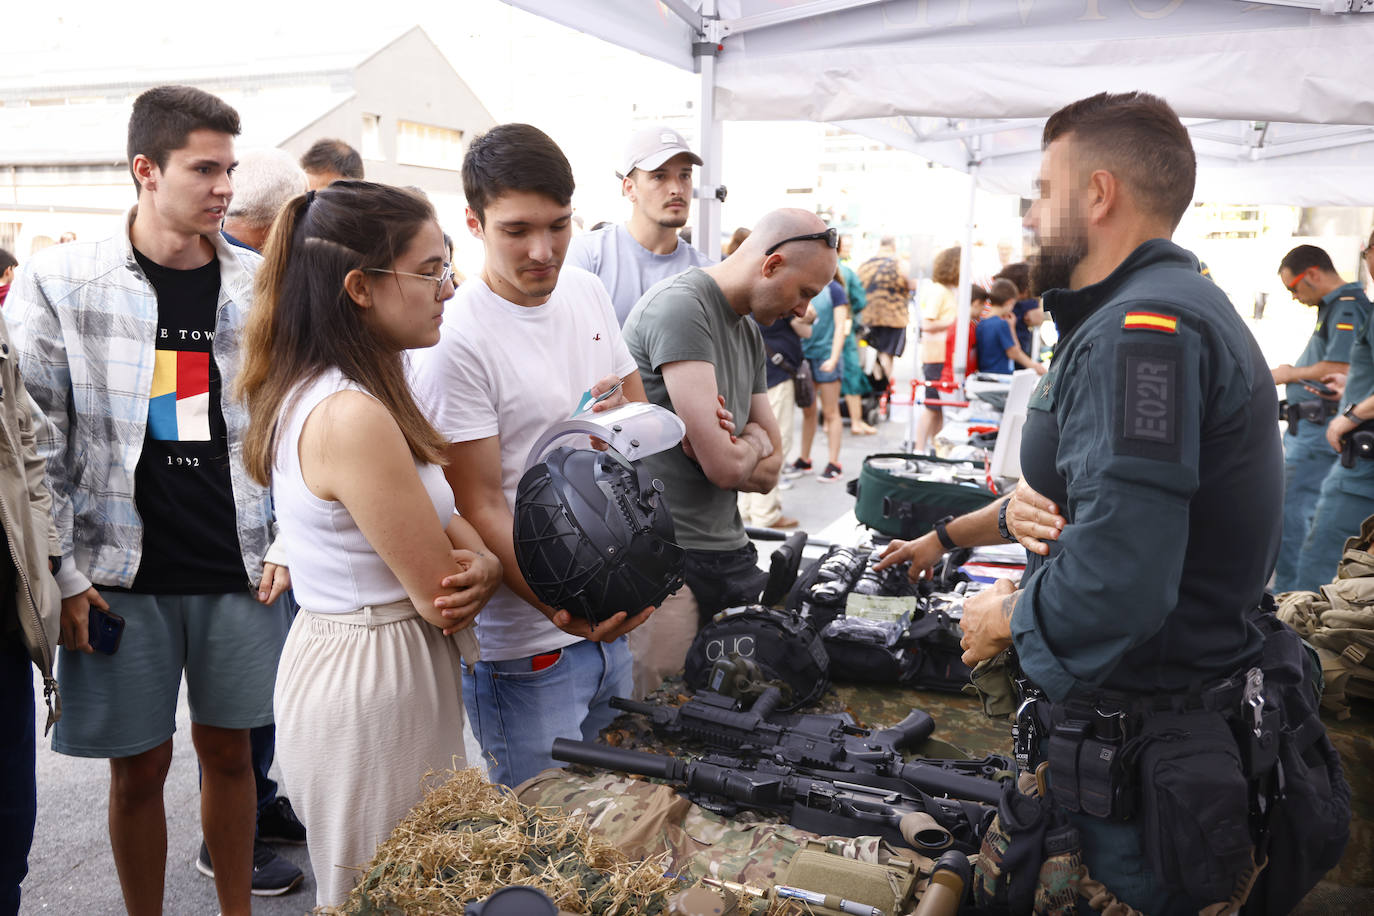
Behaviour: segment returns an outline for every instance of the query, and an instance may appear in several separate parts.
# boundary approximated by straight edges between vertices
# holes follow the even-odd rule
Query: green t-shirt
[[[741,430],[749,418],[751,395],[766,392],[764,349],[758,325],[733,311],[716,282],[702,270],[694,268],[651,287],[637,303],[624,324],[623,338],[638,366],[650,402],[673,410],[661,372],[664,364],[681,361],[705,361],[714,365],[717,388]],[[748,541],[738,510],[736,491],[718,488],[679,446],[642,460],[647,471],[662,481],[675,527],[677,543],[684,548],[722,551],[743,547]]]

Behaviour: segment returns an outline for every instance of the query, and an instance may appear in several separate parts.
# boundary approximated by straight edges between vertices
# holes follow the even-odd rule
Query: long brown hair
[[[377,335],[346,291],[343,282],[349,271],[391,267],[425,223],[437,219],[429,202],[408,190],[369,182],[341,181],[289,200],[274,221],[264,248],[265,259],[256,276],[254,302],[245,330],[237,394],[248,403],[249,426],[244,445],[244,463],[251,477],[268,484],[276,451],[276,426],[287,397],[298,387],[334,367],[388,407],[417,461],[441,464],[447,443],[428,421],[415,402],[407,380],[403,355]]]

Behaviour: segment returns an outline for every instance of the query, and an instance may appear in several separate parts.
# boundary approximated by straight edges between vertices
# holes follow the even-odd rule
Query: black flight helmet
[[[514,515],[514,546],[521,574],[542,602],[588,620],[593,626],[623,610],[632,615],[647,607],[656,606],[682,585],[683,551],[675,542],[674,524],[662,495],[664,485],[611,446],[603,450],[558,446],[528,469],[518,484]]]

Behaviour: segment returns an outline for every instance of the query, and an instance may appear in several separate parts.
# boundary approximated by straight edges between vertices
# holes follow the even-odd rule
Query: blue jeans
[[[480,661],[474,666],[463,665],[463,697],[466,711],[488,763],[491,782],[513,787],[546,769],[565,765],[551,758],[551,746],[556,737],[590,741],[619,714],[608,705],[612,696],[632,696],[632,660],[626,638],[608,644],[582,641],[564,647],[556,663],[540,671],[531,671],[530,657],[500,661]]]
[[[1312,587],[1299,581],[1298,568],[1301,553],[1309,532],[1323,482],[1338,457],[1325,440],[1325,426],[1303,420],[1297,435],[1285,433],[1283,439],[1285,458],[1284,476],[1285,484],[1282,537],[1274,573],[1274,594],[1288,591]]]
[[[36,750],[33,675],[28,653],[19,637],[0,639],[0,695],[3,699],[3,711],[0,715],[0,734],[8,735],[0,752],[0,916],[13,916],[18,913],[20,901],[20,884],[27,873],[27,858],[31,847],[36,817],[36,785],[35,768]]]
[[[1299,559],[1295,588],[1313,591],[1334,580],[1346,539],[1359,535],[1363,520],[1374,513],[1374,461],[1356,458],[1355,467],[1348,469],[1336,463],[1323,482],[1311,525]]]

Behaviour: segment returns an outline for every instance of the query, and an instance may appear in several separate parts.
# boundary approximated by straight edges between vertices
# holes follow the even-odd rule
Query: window
[[[397,163],[453,170],[461,169],[463,153],[461,131],[401,120],[397,124]]]
[[[381,142],[380,115],[363,113],[362,118],[361,143],[360,155],[366,159],[383,161],[385,157]]]

